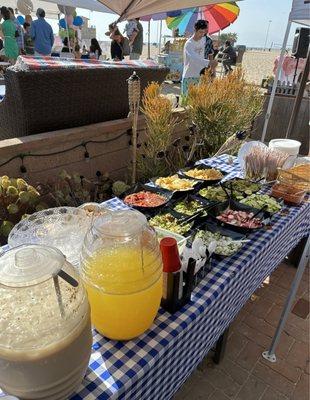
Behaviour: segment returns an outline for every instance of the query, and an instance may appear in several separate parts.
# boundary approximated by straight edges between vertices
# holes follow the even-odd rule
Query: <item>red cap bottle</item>
[[[178,247],[177,243],[175,239],[170,237],[166,237],[161,240],[160,245],[161,252],[162,256],[163,266],[163,272],[171,273],[176,272],[178,272],[181,268],[181,263],[179,255]]]

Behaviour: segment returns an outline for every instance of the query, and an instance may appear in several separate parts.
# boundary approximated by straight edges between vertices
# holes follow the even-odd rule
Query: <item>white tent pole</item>
[[[265,120],[262,134],[261,139],[262,142],[264,142],[266,135],[267,130],[270,117],[273,104],[274,100],[278,81],[280,73],[283,63],[285,53],[289,35],[292,22],[291,22],[290,18],[289,18],[283,42],[279,61],[276,72],[275,77],[273,84],[272,90],[269,101],[265,117]]]
[[[160,55],[161,51],[162,35],[162,20],[160,20],[160,25],[159,40],[159,47],[158,52]]]

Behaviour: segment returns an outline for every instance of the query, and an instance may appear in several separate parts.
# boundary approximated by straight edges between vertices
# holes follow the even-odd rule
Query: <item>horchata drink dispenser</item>
[[[23,245],[8,251],[0,257],[0,387],[3,391],[20,399],[65,400],[80,384],[86,371],[91,353],[92,339],[89,305],[85,289],[82,284],[75,269],[66,260],[62,253],[54,248],[41,245]]]
[[[162,264],[158,242],[155,231],[148,224],[144,215],[137,211],[128,210],[111,212],[95,220],[85,238],[82,253],[82,276],[87,290],[91,308],[92,322],[97,330],[106,337],[117,340],[127,340],[138,336],[147,330],[151,325],[158,311],[162,295]]]

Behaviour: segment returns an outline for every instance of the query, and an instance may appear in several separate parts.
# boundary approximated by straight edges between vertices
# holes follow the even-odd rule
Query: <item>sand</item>
[[[255,84],[260,85],[263,77],[273,75],[274,62],[276,57],[280,54],[280,51],[270,51],[272,52],[266,51],[267,52],[261,51],[256,51],[252,50],[250,51],[246,51],[244,55],[242,65],[244,69],[246,75],[246,79],[250,82],[254,82]]]
[[[256,50],[247,50],[244,55],[242,63],[246,76],[246,78],[249,82],[253,82],[258,85],[260,85],[263,77],[273,75],[274,59],[280,54],[279,50],[268,51]],[[110,42],[106,41],[104,42],[100,42],[103,52],[109,58]],[[158,47],[151,45],[151,58],[156,60],[158,55]],[[145,43],[143,50],[142,59],[146,59],[148,53],[147,49],[147,45]]]
[[[263,77],[270,75],[273,75],[274,59],[280,54],[280,50],[270,51],[261,51],[249,50],[245,52],[242,63],[246,75],[246,79],[250,82],[254,82],[255,84],[260,85]],[[158,50],[155,46],[151,46],[151,57],[155,59],[158,54]],[[143,51],[142,58],[147,59],[147,47],[145,44]]]

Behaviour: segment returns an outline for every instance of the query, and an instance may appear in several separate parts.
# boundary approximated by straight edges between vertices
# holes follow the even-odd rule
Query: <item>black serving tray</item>
[[[171,191],[160,186],[156,184],[156,180],[160,177],[155,177],[150,179],[151,183],[155,186],[154,187],[158,188],[162,190],[166,190],[172,193],[173,197],[181,197],[189,193],[192,193],[196,191],[199,186],[199,182],[202,182],[200,181],[192,181],[194,182],[194,186],[191,188],[184,190],[177,190]],[[149,185],[147,184],[145,185],[149,187]],[[184,176],[183,179],[185,178]],[[187,179],[190,180],[192,179]],[[176,173],[175,175],[177,175]]]
[[[187,216],[183,214],[181,214],[177,212],[168,206],[161,209],[159,213],[146,215],[146,218],[149,220],[155,216],[158,216],[169,213],[170,214],[179,221],[181,222],[186,218],[190,218],[190,216]],[[194,231],[194,225],[198,225],[196,219],[194,219],[189,222],[190,228],[185,233],[179,234],[186,237],[192,235]],[[164,229],[169,230],[168,228],[163,227],[163,230]],[[162,227],[159,226],[159,228],[162,228]]]
[[[196,196],[198,198],[207,204],[208,204],[211,206],[218,203],[220,202],[216,200],[212,200],[208,199],[200,194],[199,192],[201,189],[205,189],[209,187],[211,188],[220,187],[221,187],[222,184],[219,184],[211,186],[209,185],[202,188],[199,188],[199,191],[197,191]],[[228,193],[225,194],[225,200],[221,201],[223,202],[227,201],[229,197],[228,198],[229,192],[229,191],[227,191]],[[223,190],[225,192],[226,187],[224,187]]]
[[[151,212],[158,211],[167,205],[171,199],[173,194],[172,192],[159,187],[155,187],[138,183],[136,185],[125,192],[120,196],[120,198],[123,202],[125,198],[128,195],[136,193],[143,191],[147,191],[158,194],[159,195],[165,198],[166,201],[162,204],[158,206],[154,207],[145,207],[137,206],[125,203],[127,205],[144,213],[145,212]]]
[[[189,243],[191,244],[199,230],[205,231],[209,231],[213,233],[218,233],[223,236],[229,237],[233,240],[237,241],[238,240],[242,240],[246,239],[246,235],[243,233],[237,232],[220,225],[214,221],[212,220],[208,220],[201,224],[195,233],[190,239]],[[233,255],[227,256],[223,255],[215,253],[211,257],[219,261],[220,261],[228,257],[230,257]],[[240,247],[240,249],[238,251],[242,249]]]
[[[181,169],[178,172],[178,176],[181,178],[192,179],[190,180],[196,181],[199,183],[199,187],[211,186],[212,185],[219,183],[224,177],[228,175],[228,173],[217,168],[213,168],[213,167],[202,164],[198,164],[198,165]],[[188,170],[189,171],[193,169],[204,170],[215,169],[219,171],[223,176],[223,177],[219,179],[209,180],[205,180],[192,177],[186,174]]]
[[[210,202],[206,201],[201,197],[194,194],[188,194],[183,198],[173,198],[171,201],[168,206],[175,212],[181,214],[183,218],[184,217],[186,216],[190,217],[190,215],[176,211],[174,208],[178,203],[184,202],[186,202],[184,203],[193,201],[198,202],[201,206],[202,209],[203,207],[206,211],[207,213],[207,210],[210,206]]]
[[[244,192],[246,191],[237,190],[233,187],[231,187],[231,184],[235,181],[246,181],[251,183],[252,184],[257,184],[258,186],[257,190],[252,191],[251,195],[252,194],[255,194],[260,191],[262,187],[263,186],[256,182],[252,182],[247,179],[243,179],[238,177],[236,177],[225,181],[221,183],[222,186],[226,188],[228,192],[230,192],[232,188],[233,195],[240,195],[244,197],[246,197],[251,196],[248,194]]]
[[[258,210],[249,206],[240,203],[234,200],[229,200],[219,204],[214,205],[213,207],[209,209],[208,215],[221,226],[225,227],[230,230],[231,230],[245,234],[249,234],[261,229],[266,225],[270,224],[271,216],[270,212],[262,211],[256,216],[262,220],[262,226],[258,228],[247,228],[234,225],[219,221],[216,217],[223,213],[227,208],[231,208],[233,210],[251,212],[255,214]]]

